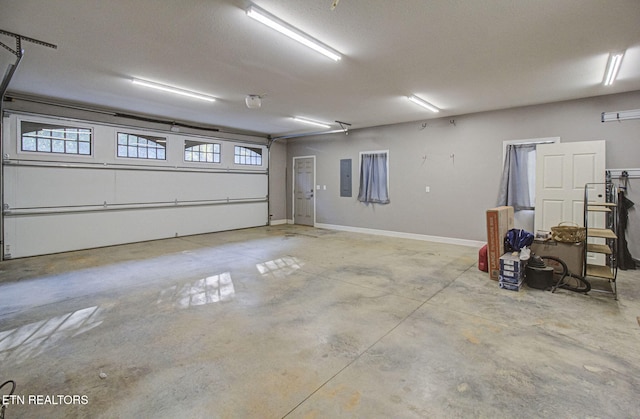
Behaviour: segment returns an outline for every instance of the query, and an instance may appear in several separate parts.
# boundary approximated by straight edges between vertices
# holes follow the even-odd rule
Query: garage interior
[[[586,213],[585,184],[616,186],[632,202],[640,202],[640,28],[640,4],[632,0],[604,2],[448,2],[268,1],[110,2],[67,0],[51,5],[25,0],[1,2],[0,24],[2,81],[0,321],[0,400],[4,417],[504,417],[634,417],[639,410],[640,274],[634,268],[640,254],[640,217],[631,205],[624,240],[634,265],[619,270],[615,254],[602,263],[615,269],[617,295],[593,292],[506,290],[479,268],[479,250],[487,241],[486,210],[497,206],[511,147],[532,146],[537,157],[528,170],[531,203],[516,208],[515,226],[534,233],[562,223],[595,223]],[[380,157],[383,179],[368,190],[361,168]],[[317,47],[307,48],[264,24],[267,18]],[[605,193],[594,187],[594,200],[601,201]],[[582,151],[600,144],[595,155]]]

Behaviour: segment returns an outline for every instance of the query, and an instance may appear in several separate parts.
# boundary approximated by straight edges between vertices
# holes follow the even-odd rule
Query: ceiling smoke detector
[[[257,109],[261,107],[261,96],[259,95],[253,95],[251,94],[246,96],[245,101],[247,108],[252,109]]]

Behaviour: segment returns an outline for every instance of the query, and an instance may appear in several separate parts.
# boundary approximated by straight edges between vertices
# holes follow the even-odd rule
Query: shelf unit
[[[597,278],[608,282],[610,290],[595,288],[591,291],[611,293],[617,301],[617,262],[616,258],[617,254],[618,238],[616,233],[618,222],[618,197],[616,185],[610,182],[604,183],[586,183],[584,193],[584,226],[586,230],[583,276],[587,278]],[[588,253],[602,255],[600,259],[603,263],[588,263]],[[604,187],[604,195],[602,192]]]

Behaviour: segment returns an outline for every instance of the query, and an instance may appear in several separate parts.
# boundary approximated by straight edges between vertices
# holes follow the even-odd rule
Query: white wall
[[[269,212],[271,224],[283,224],[287,222],[286,203],[287,149],[286,142],[282,141],[275,141],[270,148],[269,179]]]

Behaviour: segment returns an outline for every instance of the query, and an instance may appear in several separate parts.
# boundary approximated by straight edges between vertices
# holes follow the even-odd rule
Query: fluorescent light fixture
[[[251,5],[246,11],[246,15],[283,34],[296,41],[318,52],[335,61],[341,60],[341,55],[337,52],[306,34],[279,19],[254,5]]]
[[[316,126],[322,127],[327,129],[331,128],[331,126],[327,124],[305,118],[299,117],[295,116],[297,117],[293,117],[294,120],[300,122]]]
[[[640,119],[640,109],[636,109],[634,110],[630,110],[615,112],[603,112],[601,115],[601,122],[606,122],[626,120],[636,119]]]
[[[612,85],[616,78],[624,55],[624,53],[611,53],[608,62],[607,67],[605,73],[604,85],[608,86]]]
[[[436,113],[439,112],[439,109],[433,105],[426,101],[414,95],[410,95],[412,96],[408,96],[408,99],[414,103],[427,109],[432,112]]]
[[[203,94],[189,90],[184,89],[163,84],[142,79],[134,78],[132,81],[134,84],[155,89],[198,99],[211,102],[215,102],[216,100],[214,97]]]

